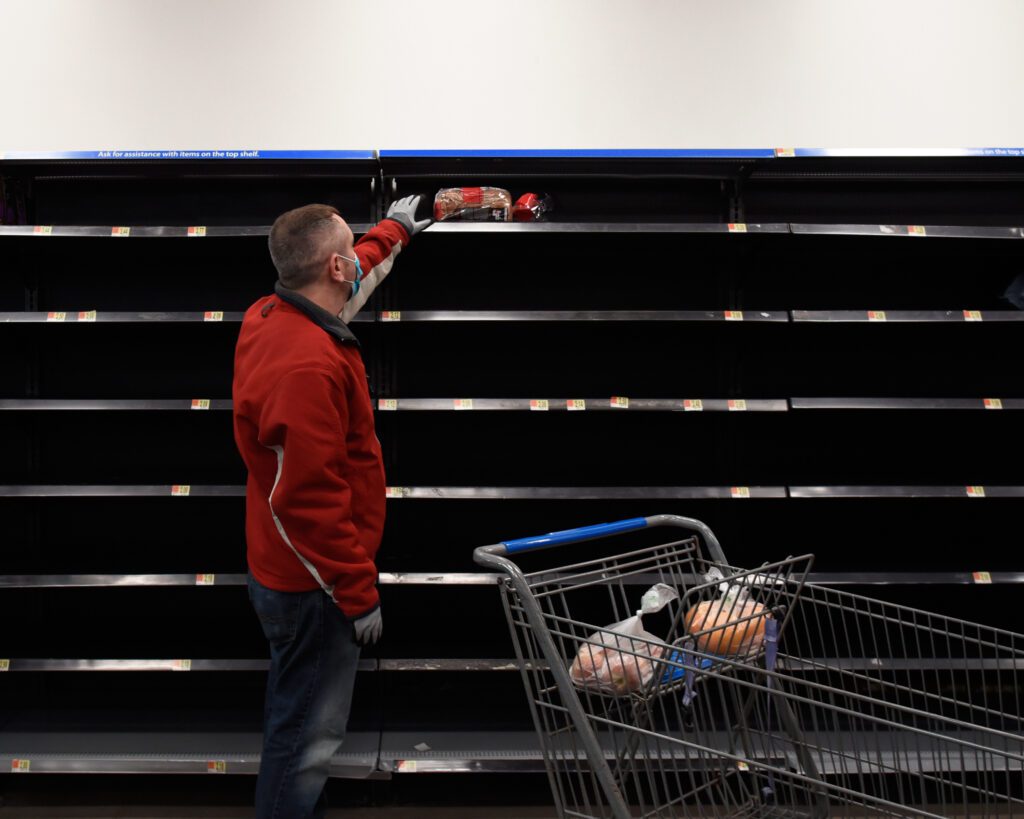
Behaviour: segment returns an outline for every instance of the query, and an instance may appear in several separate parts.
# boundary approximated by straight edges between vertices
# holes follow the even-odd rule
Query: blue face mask
[[[337,254],[342,258],[351,262],[354,264],[356,272],[356,277],[354,281],[348,281],[352,287],[350,298],[354,298],[357,294],[360,288],[363,272],[360,261],[358,257],[348,257],[341,254]]]

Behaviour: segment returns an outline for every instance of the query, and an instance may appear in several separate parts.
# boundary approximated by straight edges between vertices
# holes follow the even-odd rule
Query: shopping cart
[[[661,514],[478,547],[474,560],[502,572],[503,600],[555,802],[561,817],[631,817],[1024,816],[1024,744],[1020,671],[1024,666],[1024,636],[805,582],[813,556],[797,557],[745,570],[728,565],[717,539],[703,522]],[[660,639],[625,637],[600,624],[624,620],[635,612],[644,589],[656,583],[668,584],[680,594],[664,611],[643,621]],[[603,651],[631,673],[616,677],[617,691],[602,690],[579,675]],[[510,556],[530,563],[544,558],[529,553],[558,546],[576,562],[522,569]],[[717,617],[693,617],[717,605]]]

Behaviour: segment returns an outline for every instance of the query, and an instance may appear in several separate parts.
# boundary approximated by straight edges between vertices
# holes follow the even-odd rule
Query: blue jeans
[[[360,652],[353,625],[322,590],[303,592],[281,592],[267,588],[248,575],[249,596],[270,646],[271,658],[264,713],[264,735],[260,769],[256,789],[256,814],[259,819],[320,819],[326,811],[325,786],[328,777],[330,761],[344,740]]]

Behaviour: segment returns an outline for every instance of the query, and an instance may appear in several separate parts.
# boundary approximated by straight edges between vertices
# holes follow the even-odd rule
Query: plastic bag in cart
[[[718,585],[722,596],[700,602],[688,609],[684,616],[684,623],[687,633],[692,637],[695,648],[702,653],[726,657],[752,657],[758,655],[764,645],[767,625],[773,616],[765,606],[756,600],[747,585],[724,582]],[[709,574],[709,579],[717,579],[713,574]],[[719,578],[720,573],[714,570]]]
[[[672,600],[678,599],[678,592],[664,584],[656,584],[643,595],[641,606],[634,616],[592,634],[582,643],[570,668],[570,678],[577,687],[606,694],[619,696],[643,690],[655,674],[655,662],[670,648],[658,638],[643,629],[642,615],[658,612]]]

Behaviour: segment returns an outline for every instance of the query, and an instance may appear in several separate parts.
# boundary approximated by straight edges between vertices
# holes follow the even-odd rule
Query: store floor
[[[95,807],[77,809],[71,807],[30,808],[20,807],[0,808],[0,819],[200,819],[250,819],[254,815],[250,809],[232,808],[191,807],[185,812],[178,808],[163,808],[147,806]],[[501,808],[488,806],[484,807],[408,807],[342,808],[328,812],[328,819],[556,819],[552,808],[525,807],[511,807]]]
[[[0,777],[0,819],[252,819],[253,778],[191,776],[39,775]],[[442,775],[399,776],[389,781],[356,781],[331,779],[328,784],[329,819],[555,819],[556,815],[544,775]]]

